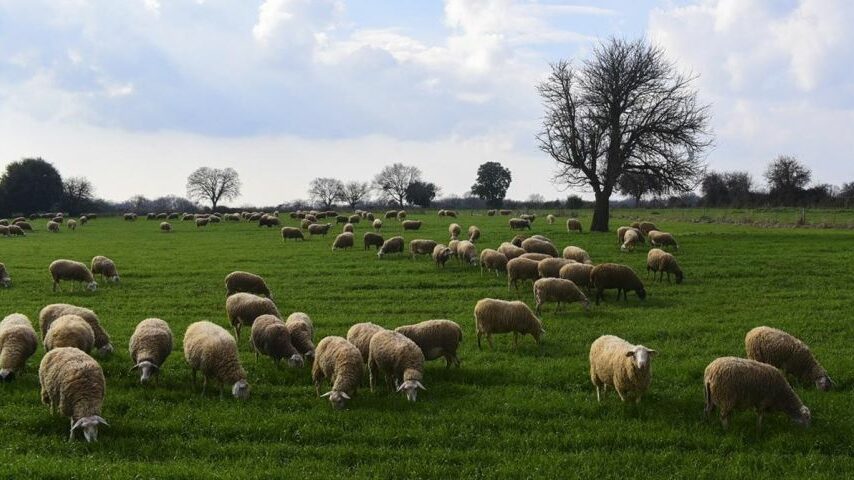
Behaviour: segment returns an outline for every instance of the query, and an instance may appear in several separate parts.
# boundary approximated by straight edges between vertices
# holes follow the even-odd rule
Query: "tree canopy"
[[[475,184],[471,188],[472,194],[484,200],[490,208],[500,208],[503,204],[504,198],[512,180],[511,171],[497,162],[487,162],[480,165],[477,172],[477,176]]]
[[[187,192],[187,196],[191,199],[210,202],[214,211],[221,200],[230,200],[240,196],[241,183],[237,172],[231,168],[220,169],[205,167],[201,167],[195,171],[188,177],[186,186]]]
[[[23,214],[56,210],[61,208],[63,197],[63,184],[61,176],[54,166],[41,158],[27,158],[8,164],[4,173],[0,179],[0,212],[4,215],[10,215],[14,213]]]

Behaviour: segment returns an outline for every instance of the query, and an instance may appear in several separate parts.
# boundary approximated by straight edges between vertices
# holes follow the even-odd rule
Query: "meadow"
[[[553,305],[545,305],[542,317],[547,333],[540,348],[527,336],[513,352],[511,335],[497,336],[495,351],[477,349],[472,308],[480,298],[520,299],[534,305],[530,282],[518,291],[508,291],[505,279],[453,261],[440,270],[429,260],[396,256],[380,260],[359,245],[367,223],[357,224],[357,247],[350,251],[329,251],[334,235],[283,244],[278,231],[243,222],[197,228],[189,222],[173,221],[174,233],[159,233],[157,221],[99,218],[73,232],[47,233],[44,220],[33,221],[36,231],[24,238],[0,238],[0,259],[12,275],[13,287],[0,290],[0,316],[20,311],[36,322],[39,309],[50,303],[67,302],[95,309],[112,338],[117,353],[101,362],[108,382],[103,415],[111,425],[101,429],[98,443],[67,442],[68,420],[51,414],[39,401],[38,364],[44,352],[41,348],[14,382],[0,385],[0,478],[246,478],[250,477],[563,478],[838,478],[854,470],[854,420],[852,399],[854,230],[775,228],[678,220],[679,211],[664,211],[639,213],[680,240],[677,256],[687,278],[681,285],[654,282],[645,273],[646,248],[620,253],[613,233],[566,233],[562,218],[553,226],[538,217],[532,231],[551,237],[560,248],[572,244],[588,250],[595,261],[630,264],[647,282],[648,299],[616,302],[613,290],[586,315],[577,304],[555,313]],[[188,324],[205,318],[226,326],[224,276],[234,270],[248,270],[265,277],[283,314],[306,311],[316,324],[315,342],[327,335],[344,335],[352,323],[368,321],[391,327],[434,318],[449,318],[463,325],[462,368],[446,369],[442,360],[427,364],[423,391],[415,404],[390,391],[361,389],[345,411],[337,411],[315,396],[308,369],[276,368],[268,358],[254,359],[245,335],[239,347],[253,393],[245,403],[209,389],[205,396],[192,387],[180,344]],[[807,341],[837,384],[828,394],[800,385],[795,389],[812,411],[813,427],[803,430],[780,413],[767,417],[762,432],[756,432],[754,412],[739,413],[725,432],[716,417],[703,419],[703,368],[717,356],[744,355],[744,333],[759,324],[781,328]],[[657,350],[651,389],[639,405],[623,405],[611,391],[598,404],[588,373],[588,345],[601,334],[613,334]],[[176,337],[175,348],[156,384],[141,386],[131,367],[126,345],[136,324],[149,316],[168,320]],[[115,259],[123,280],[117,285],[101,283],[97,292],[52,292],[47,266],[53,259],[68,258],[88,262],[96,254]],[[495,247],[512,237],[505,217],[486,217],[477,212],[461,212],[460,225],[478,225],[484,234],[477,248]],[[424,220],[422,230],[404,236],[446,241],[449,220],[432,213],[409,217]],[[632,210],[616,211],[610,228],[628,223]],[[397,221],[386,220],[385,237],[401,234]],[[578,213],[587,228],[591,212]]]

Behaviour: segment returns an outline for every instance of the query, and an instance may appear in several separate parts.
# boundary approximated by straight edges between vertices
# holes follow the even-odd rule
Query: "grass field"
[[[586,317],[577,304],[557,314],[549,304],[542,315],[547,332],[541,350],[526,336],[513,353],[510,336],[497,336],[496,351],[477,351],[472,311],[476,300],[486,297],[534,301],[529,282],[521,291],[508,292],[505,280],[451,262],[441,271],[426,259],[391,258],[379,261],[374,253],[361,250],[330,252],[331,237],[284,245],[277,232],[246,223],[213,225],[204,230],[176,221],[173,234],[161,234],[155,221],[102,218],[74,232],[46,233],[43,219],[35,222],[37,231],[25,238],[0,238],[0,259],[12,274],[13,288],[0,290],[0,317],[19,310],[34,321],[45,304],[67,302],[95,309],[112,338],[118,352],[102,363],[108,381],[103,415],[112,426],[101,430],[99,443],[67,442],[68,419],[52,416],[40,401],[37,368],[44,351],[40,349],[14,383],[0,384],[0,477],[25,478],[137,478],[241,477],[550,478],[594,477],[603,478],[839,478],[854,471],[854,417],[852,407],[854,235],[850,230],[758,228],[748,226],[658,221],[659,227],[676,234],[682,245],[677,255],[687,278],[682,285],[648,282],[648,300],[615,303],[613,292]],[[362,388],[346,410],[336,411],[315,396],[308,369],[276,369],[269,359],[254,360],[245,337],[239,348],[254,390],[246,403],[209,391],[205,397],[191,387],[180,344],[186,325],[205,318],[226,326],[224,275],[238,268],[265,276],[283,314],[305,310],[316,323],[316,341],[327,335],[344,335],[352,323],[370,321],[391,327],[433,318],[449,318],[463,325],[462,368],[446,370],[442,360],[428,364],[418,403],[408,403],[402,395]],[[779,413],[766,419],[764,431],[756,433],[753,412],[738,413],[725,433],[716,419],[703,420],[702,374],[706,365],[717,356],[744,355],[743,334],[758,324],[779,327],[807,340],[838,386],[828,394],[800,386],[796,390],[813,412],[813,428],[802,430]],[[587,371],[589,342],[608,332],[657,350],[651,390],[639,406],[622,405],[612,392],[598,405]],[[139,386],[137,374],[129,374],[128,339],[139,320],[154,316],[170,322],[177,342],[157,385]],[[116,260],[122,277],[121,285],[102,285],[96,293],[52,293],[47,267],[56,257],[87,261],[99,253]],[[553,238],[560,248],[572,243],[588,250],[596,263],[611,261],[629,264],[645,275],[645,247],[630,254],[619,252],[613,234],[567,234],[561,225],[537,220],[533,231]],[[478,224],[484,233],[478,248],[493,247],[512,237],[504,217],[468,216],[456,219],[461,225]],[[448,220],[425,214],[423,230],[405,237],[446,240]],[[385,235],[399,234],[396,222],[386,221]],[[368,226],[357,225],[357,239]],[[590,212],[581,212],[586,227]]]

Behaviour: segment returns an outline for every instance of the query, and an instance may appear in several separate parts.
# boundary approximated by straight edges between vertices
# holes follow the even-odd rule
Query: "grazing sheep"
[[[638,229],[639,231],[640,224],[641,223],[637,221],[630,223],[630,228]]]
[[[113,347],[109,336],[100,323],[98,316],[90,309],[68,304],[59,303],[46,306],[40,311],[39,316],[40,332],[44,341],[54,321],[64,315],[75,315],[84,319],[90,326],[94,334],[94,342],[93,346],[98,350],[99,354],[106,356],[113,352]]]
[[[555,216],[552,214],[548,214],[546,217],[547,222],[550,226],[551,225],[555,223]]]
[[[115,264],[111,259],[103,256],[94,256],[91,262],[91,270],[92,274],[100,274],[104,278],[112,282],[118,283],[120,280]]]
[[[448,230],[450,237],[451,241],[452,240],[458,239],[458,238],[461,233],[461,227],[458,223],[453,223],[449,225]]]
[[[404,241],[403,237],[395,236],[385,241],[382,246],[378,250],[377,255],[380,260],[384,256],[388,254],[395,253],[402,253],[404,246]]]
[[[456,211],[452,210],[445,210],[445,216],[456,218],[458,215]]]
[[[225,278],[226,298],[236,293],[241,292],[250,293],[261,296],[266,296],[272,300],[271,292],[263,278],[255,274],[242,271],[236,271],[229,273]]]
[[[722,357],[714,360],[706,368],[704,374],[705,407],[704,412],[707,417],[717,406],[723,428],[728,428],[730,415],[733,411],[754,408],[757,412],[757,430],[761,429],[762,420],[765,413],[779,411],[785,413],[797,424],[808,427],[811,421],[811,414],[809,408],[805,406],[789,384],[781,371],[772,365],[753,360],[733,357]]]
[[[314,325],[307,313],[299,312],[295,312],[290,314],[285,322],[285,326],[291,335],[291,342],[300,354],[307,358],[314,358]]]
[[[510,243],[515,246],[521,248],[522,244],[523,241],[529,237],[522,235],[516,235],[511,239]]]
[[[605,263],[594,267],[590,274],[590,280],[596,290],[596,304],[598,305],[600,300],[604,298],[603,290],[617,288],[617,300],[619,300],[621,293],[627,303],[626,291],[633,290],[641,300],[646,299],[646,292],[642,282],[632,268],[625,265],[610,263]]]
[[[11,287],[11,278],[4,264],[0,262],[0,284],[5,288]]]
[[[638,228],[644,236],[648,236],[650,232],[654,230],[659,230],[656,226],[656,225],[650,222],[640,222],[638,226],[635,228]]]
[[[353,215],[348,218],[348,223],[353,224],[359,223],[361,219],[361,216],[357,214],[355,215]]]
[[[490,347],[493,350],[492,334],[513,333],[513,346],[515,351],[518,345],[518,335],[530,334],[539,346],[541,337],[545,332],[541,321],[525,303],[520,301],[507,301],[496,299],[486,298],[478,301],[474,309],[478,348],[481,349],[481,338],[484,334]]]
[[[81,216],[80,215],[79,222],[82,225],[86,225],[89,219],[90,218],[85,215]]]
[[[184,355],[192,373],[192,383],[195,385],[197,371],[201,371],[204,378],[202,393],[206,390],[208,379],[214,379],[220,382],[220,395],[222,395],[223,385],[227,383],[232,385],[232,395],[239,399],[247,399],[250,394],[250,387],[247,381],[247,375],[240,363],[236,340],[223,328],[209,321],[200,321],[192,324],[187,328],[183,342]]]
[[[167,233],[172,231],[172,227],[170,223],[166,222],[161,222],[159,227],[161,231]]]
[[[642,243],[641,238],[635,229],[630,229],[625,232],[623,244],[620,246],[621,251],[633,251],[635,247],[638,243]]]
[[[529,280],[536,281],[539,277],[538,262],[525,258],[520,257],[509,260],[506,266],[508,281],[508,289],[509,291],[512,284],[518,291],[518,280]]]
[[[444,266],[448,259],[452,256],[452,252],[450,248],[443,244],[437,244],[434,248],[432,254],[432,258],[435,263],[437,267],[444,267]]]
[[[399,222],[403,222],[406,218],[408,213],[402,210],[397,213],[396,217]]]
[[[536,238],[528,238],[523,241],[521,246],[527,253],[540,253],[548,255],[552,257],[558,257],[559,255],[557,250],[552,243]]]
[[[566,265],[572,263],[578,263],[573,260],[562,258],[549,257],[538,261],[538,270],[540,278],[559,278],[561,268]]]
[[[571,218],[566,220],[566,228],[568,232],[576,231],[583,234],[581,222],[576,218]]]
[[[177,213],[170,213],[169,215],[168,213],[167,219],[172,220],[178,219],[179,218],[179,214]]]
[[[55,233],[59,233],[60,229],[60,224],[56,222],[50,220],[47,224],[47,230],[50,232]]]
[[[10,221],[9,220],[4,218],[5,219],[0,219],[0,226],[6,226],[6,227],[10,225]]]
[[[300,240],[304,240],[304,236],[301,230],[297,228],[293,227],[283,227],[281,230],[281,234],[283,242],[289,239]]]
[[[672,234],[666,232],[662,232],[657,230],[652,230],[647,233],[650,243],[650,245],[654,247],[660,247],[673,246],[675,250],[679,250],[678,244]]]
[[[370,212],[366,212],[364,215],[364,218],[369,221],[373,222],[375,219],[374,214]]]
[[[432,240],[422,239],[415,239],[411,240],[409,245],[410,255],[413,260],[415,259],[416,255],[432,255],[433,250],[437,246],[437,242]]]
[[[10,227],[10,233],[12,232],[12,228],[11,227],[15,226],[19,228],[20,230],[33,231],[32,225],[28,222],[24,221],[15,221]]]
[[[348,223],[343,226],[342,232],[349,232],[353,233],[354,231],[354,226],[352,223]]]
[[[87,353],[91,351],[95,341],[95,335],[93,329],[82,317],[71,314],[65,314],[53,321],[44,338],[44,345],[46,352],[55,348],[68,347],[72,347],[77,348]]]
[[[322,224],[317,224],[315,223],[308,226],[308,231],[310,236],[319,235],[326,236],[330,229],[332,225],[330,223]],[[347,224],[351,226],[350,232],[352,232],[352,224]],[[345,226],[345,232],[347,232],[346,225]]]
[[[7,237],[9,236],[9,230],[8,226],[2,225],[0,225],[0,235]]]
[[[383,245],[384,241],[383,236],[377,233],[371,232],[366,232],[363,237],[364,246],[364,250],[367,250],[371,247],[375,247],[378,249]]]
[[[498,247],[497,251],[503,254],[509,260],[511,260],[525,254],[526,253],[524,249],[520,247],[516,246],[508,242],[504,242]]]
[[[384,330],[374,334],[370,340],[368,362],[370,386],[373,392],[378,375],[383,375],[390,387],[393,380],[396,392],[403,392],[409,401],[416,401],[418,388],[426,390],[422,383],[423,378],[424,356],[421,350],[417,344],[402,334],[394,331]]]
[[[634,345],[618,337],[611,335],[602,335],[591,344],[589,355],[590,367],[590,377],[597,394],[597,401],[601,401],[601,391],[605,391],[608,386],[613,386],[621,401],[625,402],[627,397],[633,397],[635,403],[639,403],[643,395],[649,388],[651,381],[651,360],[656,356],[657,352],[642,345]]]
[[[377,231],[380,231],[383,225],[383,224],[382,220],[378,219],[374,219],[372,223],[372,227]]]
[[[473,243],[480,239],[481,233],[480,229],[473,225],[468,228],[469,241]]]
[[[262,315],[271,315],[282,318],[276,305],[272,300],[249,293],[239,292],[228,297],[225,301],[225,309],[229,321],[234,329],[234,335],[240,342],[240,329],[244,326],[251,327],[254,320]]]
[[[318,214],[319,213],[315,212],[314,213],[310,213],[305,215],[305,219],[310,221],[315,224],[318,220]],[[264,216],[261,217],[264,218]]]
[[[335,409],[342,409],[348,400],[354,396],[361,381],[365,366],[361,353],[358,348],[346,339],[338,336],[329,336],[322,339],[317,346],[316,354],[312,368],[312,378],[318,397],[328,397],[331,404]],[[320,387],[323,379],[329,379],[332,384],[331,390],[323,395],[320,394]]]
[[[67,228],[73,231],[76,230],[77,226],[78,225],[76,220],[72,219],[69,219],[66,225],[67,225]]]
[[[625,238],[625,234],[630,230],[634,230],[638,238],[638,243],[644,244],[645,242],[642,233],[637,228],[631,227],[623,226],[618,228],[617,233],[617,244],[620,245],[624,242]]]
[[[141,370],[140,383],[145,383],[154,375],[159,373],[163,364],[172,351],[173,347],[173,335],[168,323],[158,318],[149,318],[140,322],[136,327],[129,341],[129,353],[133,366],[131,370]]]
[[[804,384],[814,384],[819,390],[826,391],[832,387],[833,383],[826,371],[816,359],[807,345],[801,340],[782,330],[764,326],[760,326],[749,331],[745,337],[745,347],[748,358],[775,366],[784,372],[795,377]]]
[[[530,223],[532,224],[535,220],[536,219],[536,215],[534,214],[523,214],[519,216],[521,219],[526,220]]]
[[[25,236],[24,229],[21,228],[20,225],[10,225],[8,228],[8,233],[12,236]]]
[[[308,219],[303,219],[300,224],[300,228],[303,230],[307,230],[310,226],[311,225],[316,223]]]
[[[591,264],[593,263],[590,256],[588,252],[578,247],[574,246],[568,246],[564,248],[562,254],[563,258],[575,260],[576,262],[586,264]]]
[[[570,263],[561,267],[559,274],[559,278],[561,278],[573,281],[578,287],[584,287],[589,291],[593,285],[590,281],[590,275],[595,266],[579,263]]]
[[[271,228],[275,226],[280,226],[281,222],[279,218],[272,215],[264,214],[258,219],[258,227],[266,227]]]
[[[31,324],[30,320],[23,314],[16,313],[6,316],[0,323],[0,382],[12,381],[17,373],[24,368],[28,359],[36,352],[38,343],[37,335]]]
[[[554,246],[554,242],[549,238],[539,234],[535,234],[528,238],[530,238],[535,239],[549,243],[553,244]]]
[[[446,367],[453,365],[459,367],[460,363],[457,352],[463,336],[460,325],[450,320],[438,319],[425,321],[412,325],[399,326],[395,331],[402,334],[417,344],[421,350],[425,360],[429,361],[443,357],[446,361]]]
[[[209,223],[209,218],[196,218],[195,221],[196,227],[206,227]]]
[[[419,230],[422,224],[423,223],[419,220],[403,220],[401,223],[403,230]]]
[[[56,292],[59,287],[59,282],[64,280],[76,283],[85,283],[86,290],[93,291],[97,290],[97,283],[94,279],[91,271],[82,263],[70,260],[60,259],[52,262],[49,266],[49,271],[53,280],[53,291]],[[74,285],[72,283],[72,291]]]
[[[589,301],[585,294],[572,281],[559,278],[542,278],[534,282],[533,289],[536,302],[536,313],[540,315],[541,306],[545,303],[557,303],[555,311],[557,313],[561,303],[580,303],[583,305],[585,312],[589,311]]]
[[[504,254],[496,250],[486,248],[480,253],[480,261],[481,273],[482,275],[485,268],[488,271],[494,271],[496,276],[498,276],[500,271],[506,271],[507,267],[508,259]]]
[[[397,218],[397,216],[398,212],[394,210],[391,210],[386,212],[385,211],[384,218],[388,219],[392,219]]]
[[[495,216],[497,212],[495,209],[489,209],[491,210],[487,210],[487,216]]]
[[[195,216],[192,214],[188,214],[186,213],[181,216],[181,220],[184,221],[195,221]]]
[[[378,325],[368,322],[354,324],[348,331],[346,339],[354,345],[360,351],[364,363],[367,364],[370,350],[370,342],[375,333],[386,330],[386,329]]]
[[[337,216],[336,217],[336,224],[344,224],[348,223],[349,219],[349,217],[341,215]]]
[[[292,344],[289,330],[281,319],[275,315],[265,314],[257,317],[252,324],[250,338],[250,347],[255,353],[256,362],[260,354],[271,357],[277,367],[282,358],[287,358],[289,366],[293,368],[304,366],[303,358]]]
[[[542,253],[524,253],[517,258],[523,258],[539,262],[540,261],[551,258],[555,258],[550,255]]]
[[[448,247],[451,251],[452,256],[456,257],[457,253],[457,249],[459,245],[460,241],[461,240],[450,240],[448,244]]]
[[[647,262],[647,272],[652,271],[655,273],[660,273],[660,282],[663,278],[666,272],[667,276],[669,282],[671,273],[675,275],[676,283],[681,283],[684,277],[682,271],[673,255],[657,248],[654,248],[648,251]]]
[[[127,213],[123,214],[124,221],[134,221],[137,219],[137,215],[134,213]]]
[[[512,218],[508,222],[511,230],[522,230],[526,229],[531,230],[531,224],[528,220],[520,218]]]
[[[508,216],[512,214],[512,210],[500,210],[499,213],[504,216]]]
[[[458,245],[456,250],[458,259],[463,263],[467,263],[473,266],[478,266],[478,255],[477,250],[475,246],[472,242],[468,241],[461,241]]]
[[[352,248],[354,244],[354,234],[351,232],[345,232],[336,236],[332,246],[332,251],[335,251],[337,249],[345,249]]]
[[[39,382],[41,386],[41,402],[49,406],[51,413],[57,412],[70,418],[70,431],[69,440],[73,440],[75,429],[82,428],[86,442],[97,441],[99,423],[108,426],[107,422],[100,416],[105,394],[105,379],[101,365],[87,354],[76,348],[66,347],[52,350],[43,357],[39,369]]]

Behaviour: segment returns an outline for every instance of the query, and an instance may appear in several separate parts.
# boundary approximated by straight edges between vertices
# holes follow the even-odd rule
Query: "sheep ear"
[[[399,392],[403,390],[405,385],[406,385],[406,382],[402,383],[401,383],[396,390],[396,392]]]
[[[624,355],[627,357],[633,357],[635,354],[635,352],[633,351],[629,351]]]
[[[426,391],[427,390],[425,386],[423,386],[423,385],[420,381],[416,381],[416,386],[421,389]]]
[[[325,393],[320,396],[321,398],[328,397],[334,392],[330,391]]]
[[[349,395],[344,392],[341,392],[342,397],[348,400],[352,399],[351,398]]]
[[[80,418],[72,425],[71,430],[72,432],[79,427],[82,423],[84,419],[85,418]]]
[[[656,350],[648,349],[647,348],[647,352],[650,356],[654,356],[658,355],[658,352]]]
[[[102,424],[109,427],[110,426],[106,421],[106,420],[99,416],[95,416],[94,419],[100,424]]]
[[[133,366],[132,366],[128,372],[129,373],[133,372],[133,371],[138,369],[140,368],[140,364],[139,363]]]

